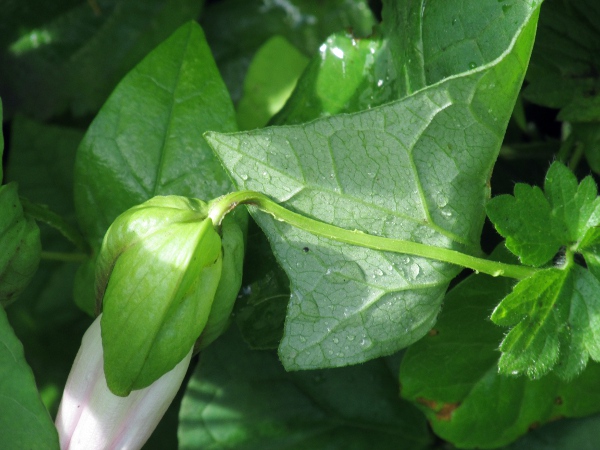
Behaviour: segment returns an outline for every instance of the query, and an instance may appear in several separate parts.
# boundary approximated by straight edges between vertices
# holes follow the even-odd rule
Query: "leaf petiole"
[[[538,269],[520,265],[508,264],[476,257],[457,251],[415,242],[395,239],[371,235],[358,230],[349,230],[316,220],[291,211],[278,204],[265,195],[254,191],[238,191],[223,196],[212,201],[209,205],[209,215],[215,226],[219,226],[225,215],[235,208],[239,204],[251,205],[271,215],[277,220],[282,221],[316,235],[348,244],[369,248],[376,250],[419,256],[457,265],[496,277],[501,276],[517,279],[524,279],[535,273]]]
[[[83,262],[89,258],[88,254],[80,253],[54,252],[49,251],[41,251],[41,258],[47,260],[66,262]]]

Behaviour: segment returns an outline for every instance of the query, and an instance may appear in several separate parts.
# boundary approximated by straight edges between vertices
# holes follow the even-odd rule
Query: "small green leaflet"
[[[561,163],[554,162],[547,173],[543,192],[538,188],[521,184],[515,185],[514,196],[504,195],[492,199],[487,206],[488,215],[497,229],[506,239],[506,246],[526,264],[540,266],[548,263],[562,247],[566,250],[561,266],[542,270],[517,284],[512,292],[498,306],[490,317],[497,325],[513,327],[501,344],[502,356],[499,362],[500,372],[512,374],[526,373],[530,378],[539,378],[554,368],[560,377],[570,379],[581,372],[589,359],[600,360],[600,305],[595,299],[600,289],[600,281],[596,278],[598,229],[600,221],[600,201],[597,196],[597,187],[591,177],[587,177],[578,185],[575,175]],[[582,252],[593,271],[586,270],[574,262],[574,252]]]
[[[545,179],[545,193],[538,188],[519,183],[515,186],[514,195],[502,195],[494,198],[488,202],[486,209],[488,216],[500,234],[506,238],[506,245],[509,250],[520,258],[522,263],[538,267],[549,262],[563,245],[577,251],[591,244],[590,239],[591,235],[597,233],[594,229],[600,222],[600,201],[597,197],[597,188],[592,178],[588,176],[578,185],[575,175],[560,162],[554,162],[550,168]]]
[[[572,381],[561,380],[555,372],[535,381],[525,377],[506,376],[498,372],[498,344],[503,338],[504,330],[487,320],[491,309],[512,290],[513,281],[507,278],[473,274],[455,287],[445,296],[443,308],[434,329],[425,337],[410,347],[404,355],[400,370],[401,397],[411,401],[422,409],[436,434],[459,448],[499,448],[509,443],[532,428],[552,421],[552,427],[558,426],[557,417],[579,417],[599,411],[600,393],[597,380],[600,375],[600,364],[590,363],[577,379]],[[494,260],[512,263],[515,258],[500,246],[491,254]],[[548,450],[578,449],[582,447],[542,447]]]
[[[595,300],[597,292],[600,292],[600,281],[587,270],[577,265],[564,269],[553,268],[541,271],[517,284],[512,292],[498,306],[492,314],[492,319],[497,325],[508,326],[515,325],[505,338],[500,347],[503,352],[499,362],[500,370],[505,373],[517,374],[525,372],[530,378],[537,378],[545,374],[556,365],[556,371],[559,376],[566,379],[573,378],[585,368],[589,357],[597,361],[600,360],[600,304]]]

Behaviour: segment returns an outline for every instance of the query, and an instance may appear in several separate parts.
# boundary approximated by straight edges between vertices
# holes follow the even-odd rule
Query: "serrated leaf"
[[[0,386],[0,407],[2,411],[0,415],[0,433],[2,437],[2,445],[8,448],[51,449],[59,449],[58,436],[52,420],[40,399],[33,374],[25,359],[22,345],[16,337],[8,322],[4,309],[0,307],[0,378],[2,382]]]
[[[558,221],[552,214],[552,209],[540,188],[518,183],[514,189],[514,196],[508,195],[503,195],[492,198],[487,204],[486,209],[488,216],[495,226],[497,231],[506,238],[506,247],[519,257],[522,263],[534,266],[540,266],[549,261],[558,251],[563,241],[559,233],[555,233]]]
[[[511,291],[513,280],[478,275],[472,275],[449,292],[438,321],[430,334],[408,349],[402,361],[400,376],[403,397],[412,401],[425,412],[436,434],[460,448],[495,448],[509,443],[530,429],[560,417],[577,417],[597,412],[600,396],[597,379],[600,374],[600,365],[591,362],[576,380],[565,382],[552,373],[538,380],[504,375],[498,372],[498,345],[504,335],[504,330],[493,325],[488,319],[491,311],[501,298]],[[509,262],[508,251],[493,253],[493,258]],[[561,426],[555,421],[552,426]]]
[[[366,364],[347,368],[291,373],[286,373],[274,353],[262,351],[249,351],[234,328],[205,351],[187,388],[180,412],[179,449],[210,449],[243,448],[248,450],[269,448],[304,449],[359,449],[370,448],[402,450],[414,450],[428,448],[431,441],[424,418],[408,404],[397,399],[398,383],[385,360],[372,361]]]
[[[585,177],[578,186],[576,176],[566,167],[558,162],[554,162],[548,170],[545,180],[544,190],[553,210],[553,216],[560,220],[562,226],[561,235],[565,245],[571,245],[584,239],[587,231],[600,224],[600,201],[597,197],[597,186],[591,176]]]
[[[43,119],[70,111],[75,115],[93,114],[97,111],[121,78],[151,50],[184,23],[198,17],[203,1],[189,0],[152,0],[141,2],[132,2],[124,0],[98,0],[87,2],[62,0],[46,5],[38,2],[34,5],[19,2],[7,6],[8,10],[2,13],[11,20],[5,20],[0,40],[0,94],[7,102],[6,108],[12,112],[19,111],[33,117]]]
[[[236,129],[234,110],[225,87],[220,77],[201,29],[196,23],[190,22],[182,27],[152,52],[121,81],[90,126],[78,151],[75,172],[75,202],[80,225],[94,247],[98,247],[105,232],[112,221],[123,211],[156,195],[174,194],[208,200],[227,192],[231,185],[224,171],[202,138],[202,133],[207,130],[231,131]]]
[[[483,205],[488,193],[486,182],[500,145],[500,138],[512,110],[512,102],[496,103],[497,98],[515,98],[532,41],[536,14],[535,5],[522,10],[521,27],[501,57],[478,69],[457,75],[394,103],[357,114],[318,120],[307,125],[270,128],[232,135],[208,134],[207,139],[231,174],[238,188],[263,192],[294,211],[345,228],[442,247],[477,252],[483,217]],[[292,281],[292,298],[288,307],[284,337],[280,346],[280,356],[287,370],[349,365],[391,353],[418,340],[433,325],[447,285],[459,270],[454,266],[424,259],[346,246],[286,225],[256,212],[254,217],[270,239],[276,256]]]
[[[593,179],[588,176],[578,185],[574,174],[560,162],[554,162],[547,173],[543,192],[538,188],[519,183],[515,185],[514,195],[503,195],[492,198],[486,206],[488,216],[500,234],[506,238],[506,245],[525,265],[540,266],[550,261],[563,245],[577,251],[594,244],[596,228],[600,222],[600,201],[597,197],[597,188]]]
[[[491,318],[497,324],[503,326],[514,326],[503,341],[500,347],[503,353],[499,362],[499,367],[502,372],[508,374],[526,374],[531,378],[538,378],[546,374],[558,363],[557,374],[566,379],[572,378],[582,371],[590,357],[595,360],[600,360],[600,306],[594,300],[596,293],[600,291],[600,281],[584,268],[575,265],[564,269],[548,269],[538,272],[517,284],[512,292],[495,309]]]

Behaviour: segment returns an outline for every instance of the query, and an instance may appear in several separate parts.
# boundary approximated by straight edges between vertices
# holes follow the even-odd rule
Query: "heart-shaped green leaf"
[[[504,15],[500,3],[490,25],[505,37],[477,56],[474,66],[470,68],[471,54],[449,46],[447,54],[432,35],[426,53],[437,56],[436,62],[428,65],[435,77],[447,77],[399,101],[357,114],[321,119],[305,125],[272,128],[229,135],[210,133],[207,138],[239,188],[263,192],[292,210],[344,228],[469,252],[477,252],[484,215],[484,204],[489,193],[487,183],[526,67],[534,36],[539,3],[519,4]],[[292,298],[288,307],[284,337],[280,346],[280,357],[288,370],[348,365],[389,354],[420,339],[434,324],[447,284],[459,271],[458,267],[429,260],[347,246],[315,236],[258,213],[253,216],[268,235],[275,254],[292,282]],[[425,7],[424,31],[428,21],[452,20],[451,6],[444,2]],[[488,27],[461,33],[458,44],[491,38]],[[460,8],[465,23],[481,2],[473,2],[473,8]]]

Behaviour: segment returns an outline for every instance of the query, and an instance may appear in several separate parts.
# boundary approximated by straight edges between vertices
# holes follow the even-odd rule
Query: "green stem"
[[[88,255],[83,253],[69,253],[59,252],[41,251],[41,259],[65,262],[83,262],[88,259]]]
[[[66,221],[62,217],[45,206],[32,202],[23,197],[19,197],[25,214],[37,221],[45,223],[60,232],[64,237],[70,241],[81,251],[85,253],[90,253],[89,247],[83,237],[75,227]]]
[[[377,250],[419,256],[457,265],[494,276],[500,276],[521,279],[531,276],[537,269],[520,265],[508,264],[476,257],[457,251],[414,242],[394,239],[371,235],[357,230],[352,231],[309,218],[286,209],[263,194],[251,191],[238,191],[221,197],[212,201],[209,205],[209,216],[216,226],[220,225],[225,215],[239,204],[246,204],[255,206],[264,212],[271,214],[274,218],[311,233],[315,235],[341,242]]]

